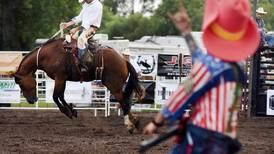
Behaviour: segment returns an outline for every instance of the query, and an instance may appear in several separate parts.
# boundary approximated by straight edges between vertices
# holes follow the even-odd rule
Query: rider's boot
[[[87,51],[87,48],[83,49],[78,49],[78,56],[80,63],[80,69],[81,73],[84,73],[88,71],[88,69],[87,65],[86,65],[84,60],[85,56],[85,52]]]

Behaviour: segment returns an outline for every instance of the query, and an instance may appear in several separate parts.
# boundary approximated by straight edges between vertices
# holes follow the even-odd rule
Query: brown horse
[[[106,86],[119,102],[123,111],[125,123],[130,132],[137,128],[138,121],[130,112],[131,96],[134,89],[140,97],[144,97],[144,92],[138,82],[137,74],[132,65],[113,49],[108,47],[100,47],[93,55],[89,54],[92,62],[89,65],[89,71],[83,74],[81,79],[77,66],[74,61],[74,55],[64,49],[63,44],[64,39],[55,39],[48,41],[40,47],[35,49],[24,57],[14,75],[16,84],[19,84],[24,96],[30,104],[37,101],[36,88],[35,73],[37,69],[40,69],[47,73],[47,75],[55,81],[55,85],[53,95],[53,99],[59,108],[61,112],[70,118],[77,117],[77,113],[75,109],[73,109],[73,105],[68,105],[64,98],[64,93],[66,85],[66,81],[91,81],[101,77],[102,84]],[[104,68],[98,71],[99,67]]]

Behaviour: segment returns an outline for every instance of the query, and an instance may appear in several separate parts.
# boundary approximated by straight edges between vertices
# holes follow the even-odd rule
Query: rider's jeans
[[[77,55],[80,60],[81,58],[84,54],[86,50],[86,49],[87,48],[83,49],[78,48],[78,54]]]

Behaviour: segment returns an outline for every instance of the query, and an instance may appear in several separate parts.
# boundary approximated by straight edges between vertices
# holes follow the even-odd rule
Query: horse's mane
[[[59,40],[63,38],[59,38],[57,39],[53,38],[48,40],[47,41],[39,46],[35,47],[32,51],[33,52],[35,50],[40,48],[41,47],[51,43],[58,40]]]
[[[57,39],[53,38],[46,41],[46,42],[40,45],[35,47],[35,48],[30,51],[32,52],[27,53],[24,57],[20,63],[20,64],[17,70],[20,70],[20,68],[23,62],[31,55],[37,50],[41,47],[51,43],[55,41],[59,40],[62,38]]]

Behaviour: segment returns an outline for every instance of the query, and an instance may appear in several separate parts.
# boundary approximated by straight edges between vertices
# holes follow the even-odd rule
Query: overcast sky
[[[139,12],[141,9],[142,5],[140,5],[140,0],[134,0],[134,4],[135,4],[134,8],[135,12]],[[157,8],[157,7],[161,2],[161,0],[155,0],[154,7]]]

